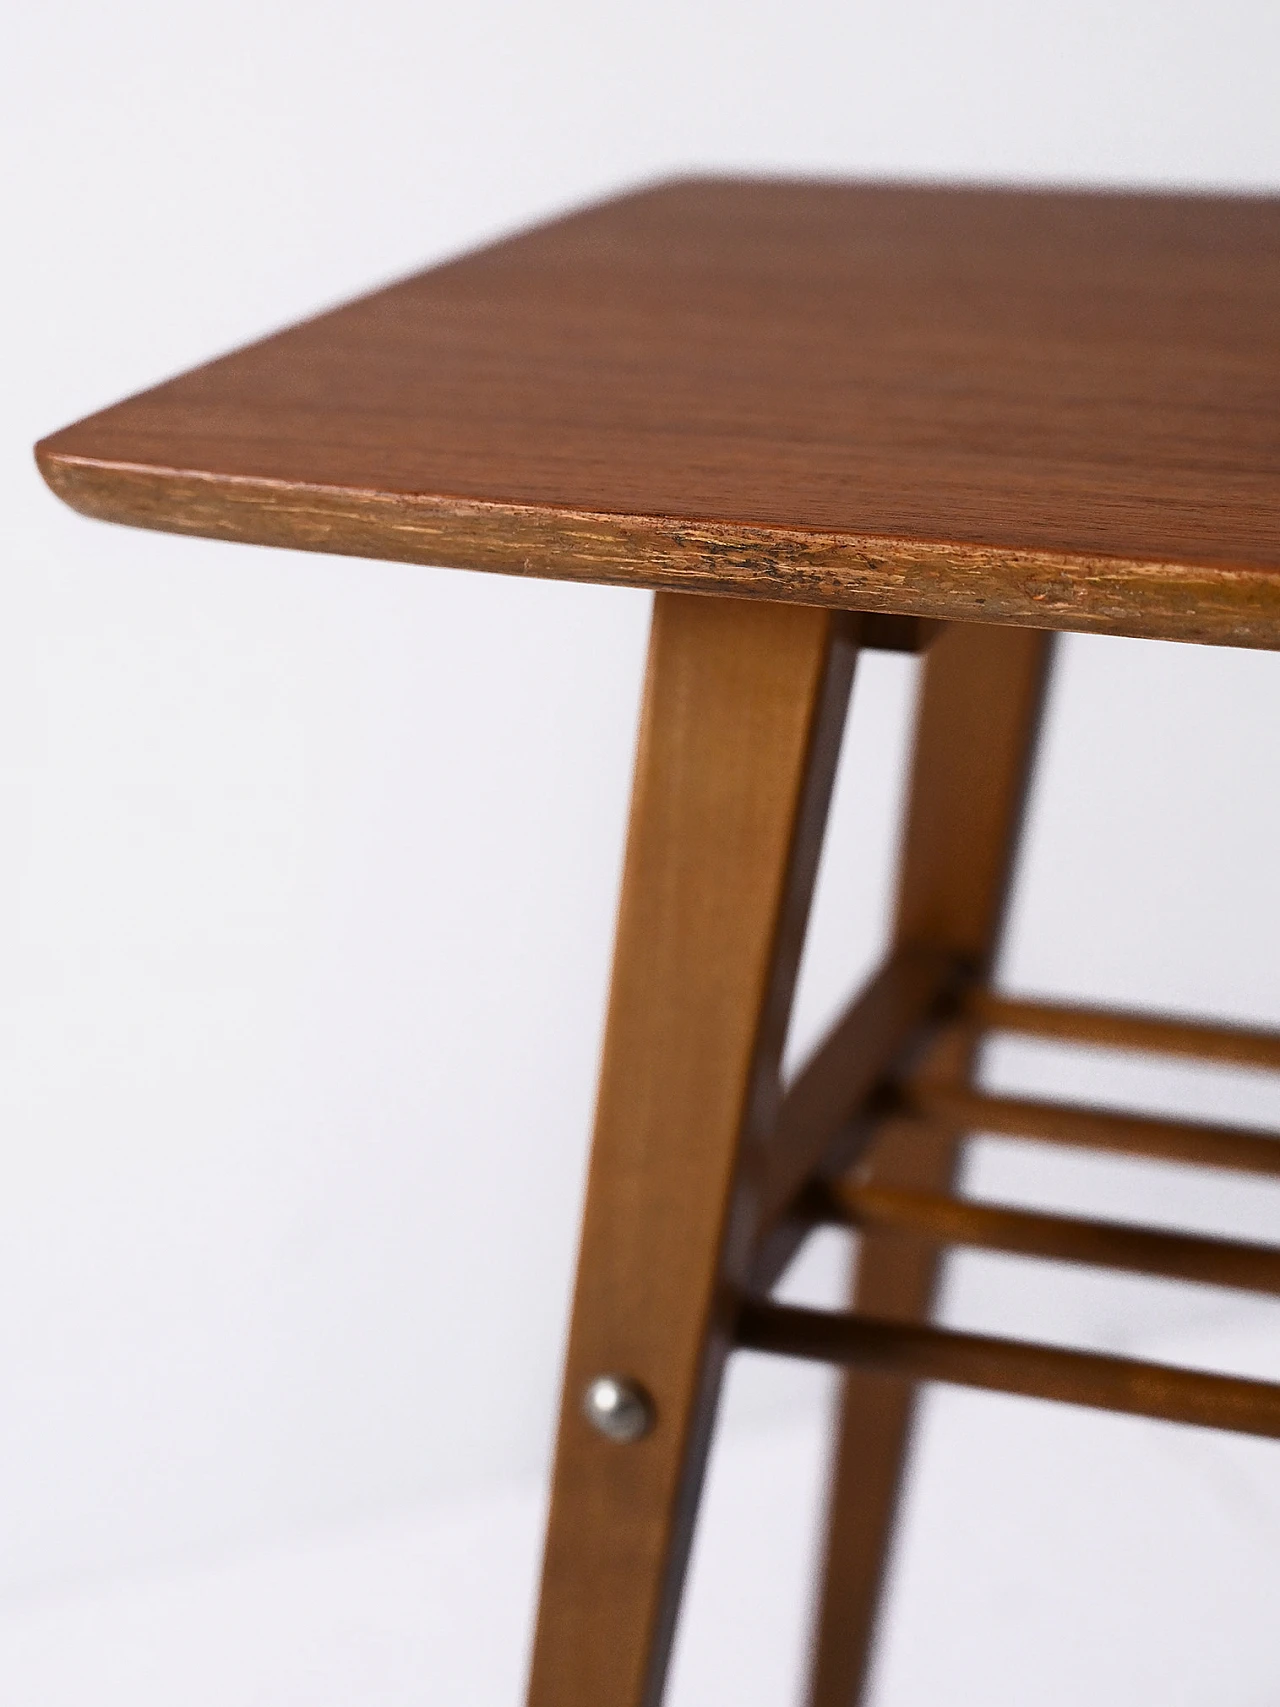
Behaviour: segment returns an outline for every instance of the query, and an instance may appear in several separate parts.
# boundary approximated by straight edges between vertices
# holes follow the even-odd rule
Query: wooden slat
[[[1105,1267],[1182,1280],[1280,1295],[1280,1248],[1099,1221],[1002,1208],[929,1193],[840,1181],[827,1188],[834,1217],[854,1226],[914,1235],[938,1244],[959,1245]]]
[[[944,1329],[753,1302],[742,1309],[738,1325],[738,1344],[752,1349],[900,1375],[1083,1405],[1093,1408],[1280,1439],[1280,1385]]]
[[[766,1229],[789,1205],[822,1162],[824,1154],[864,1111],[869,1098],[913,1044],[924,1040],[930,1020],[941,1016],[958,985],[962,967],[954,957],[924,949],[906,949],[896,954],[881,967],[841,1016],[784,1096],[773,1133],[760,1164],[758,1183],[761,1229]]]
[[[973,1132],[999,1134],[1078,1147],[1280,1177],[1280,1137],[1262,1130],[1170,1120],[1083,1107],[988,1095],[960,1088],[914,1085],[902,1089],[902,1110],[920,1118]]]
[[[1187,1056],[1260,1069],[1280,1070],[1280,1032],[1183,1020],[1170,1016],[1148,1015],[1007,997],[979,987],[966,995],[964,1014],[987,1030],[1011,1032],[1110,1048]]]

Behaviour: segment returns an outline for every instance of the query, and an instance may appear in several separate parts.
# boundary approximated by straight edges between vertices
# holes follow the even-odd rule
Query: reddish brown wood
[[[928,616],[1271,645],[1280,644],[1280,199],[683,179],[604,203],[422,274],[212,363],[51,436],[37,452],[49,484],[84,513],[174,531],[406,561],[764,597]]]
[[[738,1330],[739,1343],[761,1350],[826,1362],[845,1363],[908,1376],[1085,1405],[1094,1408],[1280,1439],[1280,1385],[931,1327],[752,1302],[743,1309]]]
[[[780,1099],[779,1063],[852,672],[850,624],[819,609],[662,595],[656,602],[595,1132],[567,1365],[529,1707],[657,1707],[735,1301],[755,1244],[764,1141],[774,1126]],[[595,1434],[578,1410],[587,1381],[607,1371],[638,1379],[656,1403],[656,1426],[636,1444],[620,1445]]]
[[[802,1181],[960,978],[985,979],[991,966],[1048,652],[1038,629],[1076,629],[1280,647],[1280,199],[683,180],[590,208],[280,333],[55,434],[36,449],[48,484],[83,513],[149,528],[362,556],[666,589],[658,601],[530,1698],[534,1707],[657,1707],[736,1288],[759,1276],[807,1223]],[[933,1250],[867,1230],[858,1262],[857,1303],[886,1322],[831,1323],[759,1307],[744,1319],[756,1342],[868,1363],[845,1386],[813,1707],[851,1707],[861,1688],[916,1378],[933,1375],[1204,1421],[1234,1415],[1246,1429],[1280,1413],[1254,1386],[949,1335],[921,1326],[936,1276]],[[931,649],[926,671],[894,954],[888,973],[780,1109],[777,1065],[852,661],[852,627],[820,607],[867,611],[867,644]],[[965,1087],[977,1033],[998,1022],[1080,1040],[1190,1049],[1192,1030],[979,996],[934,1053],[935,1082],[910,1090],[930,1118],[886,1121],[865,1175],[876,1189],[947,1187],[960,1133],[1001,1113]],[[1005,1116],[1072,1142],[1265,1160],[1256,1134],[1213,1139],[1164,1123],[1004,1105]],[[592,1435],[576,1409],[582,1382],[604,1369],[636,1375],[657,1399],[657,1427],[631,1448]]]
[[[1280,1033],[1201,1021],[1007,997],[986,989],[973,989],[963,1005],[968,1018],[987,1029],[1033,1035],[1059,1041],[1156,1053],[1183,1055],[1247,1067],[1280,1070]]]
[[[832,1218],[858,1228],[875,1228],[944,1245],[957,1245],[1102,1267],[1269,1294],[1280,1294],[1280,1248],[1109,1222],[1017,1210],[925,1192],[838,1181],[826,1189]]]
[[[901,865],[896,937],[898,948],[947,953],[977,977],[985,976],[995,952],[1046,678],[1050,650],[1046,636],[995,628],[955,627],[933,645],[925,664]],[[853,1707],[865,1688],[877,1610],[913,1413],[914,1384],[900,1376],[856,1370],[846,1375],[837,1432],[822,1594],[815,1631],[810,1707]],[[854,1309],[863,1314],[910,1321],[928,1314],[938,1271],[935,1250],[868,1230],[860,1241],[852,1294]],[[950,1187],[961,1126],[890,1121],[882,1128],[870,1157],[869,1177],[876,1182],[939,1192]],[[971,1069],[972,1037],[957,1027],[930,1066],[946,1080],[963,1080]]]

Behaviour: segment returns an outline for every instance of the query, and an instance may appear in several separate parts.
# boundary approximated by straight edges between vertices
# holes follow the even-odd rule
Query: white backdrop
[[[648,603],[646,597],[131,534],[74,518],[38,483],[28,446],[41,433],[292,318],[587,197],[685,166],[1280,188],[1280,10],[1264,3],[1075,2],[615,5],[225,0],[216,8],[52,0],[9,19],[0,76],[4,161],[3,618],[0,634],[0,1582],[14,1593],[200,1554],[541,1472],[546,1458],[599,1036]],[[1124,641],[1072,640],[1063,653],[1005,974],[1018,987],[1280,1020],[1280,658]],[[812,1038],[878,943],[912,662],[885,657],[864,667],[797,1021],[795,1047]],[[1047,1276],[1009,1289],[997,1264],[961,1269],[951,1307],[963,1319],[1131,1345],[1182,1320],[1274,1341],[1277,1320],[1214,1295]],[[974,1177],[995,1193],[1129,1211],[1142,1200],[1179,1220],[1276,1236],[1280,1194],[989,1146]],[[1091,1064],[1093,1090],[1275,1118],[1278,1100],[1258,1084]],[[820,1381],[752,1370],[737,1384],[730,1428],[819,1404]],[[1011,1083],[1057,1071],[1026,1049],[995,1063]],[[810,1283],[830,1287],[839,1263],[817,1255]]]

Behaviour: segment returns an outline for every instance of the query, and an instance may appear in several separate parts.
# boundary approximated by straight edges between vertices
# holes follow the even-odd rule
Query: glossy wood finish
[[[1271,1070],[1280,1070],[1280,1033],[1186,1019],[1008,997],[981,987],[970,991],[963,1006],[966,1017],[986,1029],[1024,1034],[1060,1041],[1116,1049],[1189,1056],[1201,1060]]]
[[[739,1343],[762,1350],[825,1362],[843,1362],[888,1373],[1072,1403],[1110,1411],[1280,1439],[1280,1385],[960,1332],[911,1323],[890,1322],[755,1302],[744,1308],[738,1328]]]
[[[37,451],[49,484],[84,513],[148,527],[363,556],[941,617],[1273,646],[1280,643],[1280,199],[688,179],[621,197],[505,241],[287,330],[52,435]]]
[[[945,954],[975,977],[985,976],[995,954],[1051,653],[1046,635],[993,628],[955,627],[934,644],[925,663],[901,861],[896,929],[897,949]],[[913,1415],[914,1383],[899,1376],[854,1369],[845,1378],[836,1439],[822,1594],[815,1628],[810,1707],[851,1707],[862,1695]],[[935,1250],[868,1230],[860,1242],[851,1297],[856,1312],[910,1322],[928,1314],[938,1273]],[[944,1192],[951,1184],[962,1123],[891,1121],[882,1126],[871,1154],[870,1179],[888,1185]],[[974,1038],[959,1028],[929,1065],[948,1082],[965,1082],[971,1069]]]
[[[529,1707],[655,1707],[660,1695],[734,1305],[756,1242],[761,1161],[780,1103],[779,1063],[853,668],[853,624],[819,609],[662,595],[656,601],[598,1107],[565,1383]],[[594,1432],[580,1413],[580,1397],[590,1378],[609,1371],[638,1379],[656,1403],[657,1424],[645,1439],[621,1446]]]
[[[842,1181],[827,1188],[831,1219],[860,1229],[877,1228],[949,1246],[958,1245],[1270,1294],[1280,1294],[1280,1248],[1074,1217],[1010,1209],[936,1194]]]

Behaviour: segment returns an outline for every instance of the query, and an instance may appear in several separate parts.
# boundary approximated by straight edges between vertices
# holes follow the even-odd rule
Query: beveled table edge
[[[330,486],[94,459],[57,450],[57,435],[36,445],[37,464],[54,494],[85,516],[160,531],[330,554],[548,578],[981,622],[1280,650],[1280,568],[1144,560],[953,541],[932,541],[793,527],[757,525]]]

